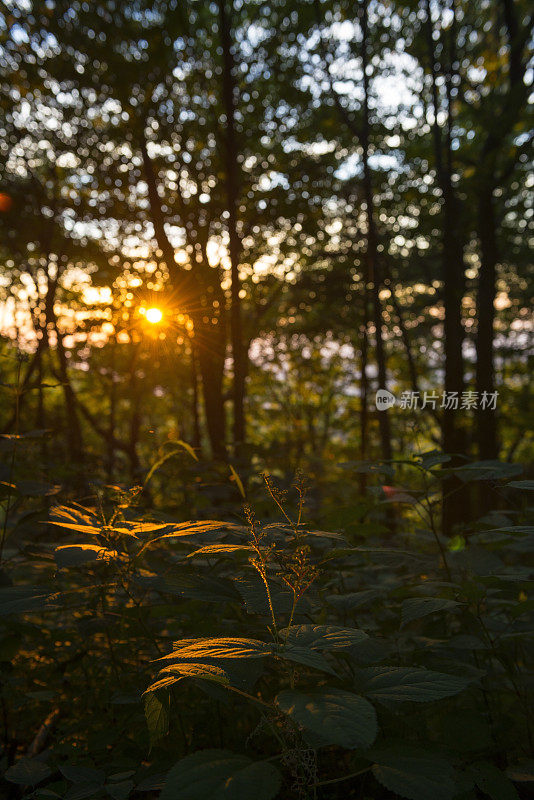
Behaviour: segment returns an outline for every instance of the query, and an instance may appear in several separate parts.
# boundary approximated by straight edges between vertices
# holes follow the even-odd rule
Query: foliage
[[[3,784],[8,797],[111,798],[147,797],[162,788],[161,800],[209,798],[380,798],[393,795],[413,800],[523,797],[532,775],[527,663],[533,652],[530,626],[532,571],[525,563],[533,548],[534,529],[522,500],[530,488],[506,465],[473,465],[469,472],[509,500],[446,542],[434,528],[440,482],[448,470],[445,459],[435,452],[389,468],[417,476],[399,496],[397,532],[387,540],[379,520],[335,533],[317,529],[306,520],[306,487],[300,476],[287,494],[267,475],[264,482],[276,517],[262,523],[247,504],[238,522],[207,520],[172,522],[160,515],[139,519],[139,492],[108,487],[95,506],[53,505],[39,533],[28,536],[22,518],[19,536],[9,539],[2,577],[2,704],[6,757],[11,759]],[[390,500],[381,492],[373,514],[390,507]]]

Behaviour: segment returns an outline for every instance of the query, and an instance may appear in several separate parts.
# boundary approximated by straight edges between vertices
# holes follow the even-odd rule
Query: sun
[[[157,324],[161,322],[163,318],[163,312],[159,308],[155,307],[151,307],[146,310],[145,317],[148,322],[152,324]]]

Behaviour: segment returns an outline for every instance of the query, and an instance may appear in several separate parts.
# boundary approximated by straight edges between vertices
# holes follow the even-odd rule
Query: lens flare
[[[7,212],[11,209],[12,203],[12,198],[8,194],[4,193],[0,193],[0,212]]]
[[[161,310],[157,307],[147,308],[145,315],[147,321],[152,324],[157,324],[161,322],[163,318],[163,314]]]

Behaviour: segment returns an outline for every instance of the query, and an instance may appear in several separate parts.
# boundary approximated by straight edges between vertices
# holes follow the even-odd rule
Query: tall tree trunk
[[[380,298],[381,274],[381,267],[378,255],[378,240],[374,212],[374,201],[371,170],[369,163],[370,129],[369,94],[369,82],[368,69],[369,63],[368,40],[368,0],[363,0],[360,6],[360,19],[362,30],[362,64],[364,97],[363,102],[363,115],[361,135],[364,193],[366,205],[367,231],[367,250],[366,254],[368,278],[371,287],[372,317],[375,329],[375,349],[379,388],[386,388],[387,384],[386,360],[382,327],[383,322]],[[387,460],[392,459],[391,433],[388,409],[378,412],[378,417],[382,457]]]
[[[236,452],[240,451],[245,442],[246,433],[244,408],[247,354],[244,347],[242,328],[239,265],[241,245],[237,224],[237,217],[239,186],[239,170],[235,118],[236,87],[234,73],[234,59],[232,47],[232,27],[233,1],[231,0],[227,10],[227,0],[218,0],[220,33],[223,55],[222,94],[226,120],[225,129],[225,167],[229,244],[229,251],[231,266],[231,296],[230,325],[233,365],[233,439]]]
[[[111,356],[110,375],[111,381],[109,395],[108,437],[106,443],[106,476],[109,483],[113,483],[114,478],[116,450],[115,451],[116,431],[116,417],[117,395],[117,388],[115,378],[115,366],[116,344],[113,340],[111,346]]]
[[[141,403],[141,397],[139,389],[137,372],[138,360],[138,344],[132,343],[131,357],[129,367],[129,378],[128,393],[131,409],[129,424],[129,432],[126,451],[129,463],[129,476],[132,483],[136,484],[140,482],[141,474],[141,468],[138,451],[139,436],[142,422]]]
[[[438,66],[435,51],[430,0],[425,0],[427,45],[431,72],[431,84],[433,120],[434,156],[438,184],[442,195],[442,272],[444,315],[444,341],[445,391],[448,396],[456,394],[459,403],[464,387],[462,304],[465,279],[459,208],[452,181],[452,154],[450,138],[452,115],[450,92],[450,76],[447,76],[447,102],[448,122],[444,145],[438,120],[440,105],[438,93]],[[469,514],[467,493],[463,492],[461,500],[457,493],[462,490],[461,483],[452,477],[443,482],[443,498],[442,529],[445,534],[450,534],[454,526]],[[444,452],[452,456],[452,465],[459,463],[458,457],[464,455],[467,449],[465,431],[460,423],[458,410],[452,405],[443,409],[442,426],[442,443]]]
[[[201,315],[192,315],[195,327],[195,337],[196,357],[202,382],[203,400],[208,436],[213,458],[217,460],[227,460],[226,441],[226,420],[223,391],[224,351],[224,344],[216,328],[220,327],[204,321]]]
[[[197,451],[201,451],[202,436],[201,438],[200,415],[199,402],[198,379],[197,360],[194,347],[192,342],[190,342],[190,377],[192,390],[191,405],[191,412],[193,424],[192,435],[192,445]]]
[[[495,391],[494,343],[495,300],[498,258],[497,229],[499,222],[496,218],[493,192],[502,179],[498,167],[498,158],[517,119],[528,92],[524,79],[527,63],[524,47],[528,39],[531,22],[527,19],[521,29],[514,0],[500,0],[499,7],[502,13],[508,48],[508,90],[504,99],[499,98],[501,113],[498,126],[494,124],[487,132],[477,170],[477,228],[480,250],[480,260],[477,297],[476,376],[476,385],[479,396],[477,415],[477,445],[479,456],[484,459],[496,459],[499,454],[499,450],[496,409],[488,407],[482,408],[480,401],[484,392],[490,394]]]
[[[368,355],[368,328],[367,309],[368,305],[367,298],[367,291],[365,288],[364,293],[364,317],[361,329],[361,357],[360,402],[360,457],[362,461],[366,461],[368,457],[368,421],[369,417],[368,404],[368,379],[367,375]],[[359,484],[360,492],[364,495],[367,485],[367,475],[363,470],[359,477]]]
[[[495,391],[494,366],[494,321],[495,315],[494,302],[496,290],[496,270],[498,257],[495,226],[496,224],[492,189],[491,185],[482,189],[479,195],[477,212],[480,249],[480,265],[476,309],[477,315],[476,358],[476,386],[478,393],[477,422],[477,440],[479,457],[483,459],[494,459],[498,458],[497,421],[496,411],[488,404],[485,408],[481,402],[484,393],[490,394]]]
[[[73,463],[81,464],[83,460],[83,440],[80,422],[78,418],[76,396],[70,380],[68,369],[68,361],[62,335],[59,330],[56,319],[54,323],[57,340],[57,350],[59,366],[59,375],[62,385],[63,390],[67,425],[67,432],[68,448],[71,460]]]
[[[201,381],[207,432],[213,458],[226,460],[226,425],[224,399],[222,384],[224,375],[225,345],[224,325],[220,319],[216,325],[212,321],[214,311],[213,300],[217,297],[221,309],[222,296],[220,284],[215,287],[213,271],[208,264],[204,249],[203,263],[194,263],[193,268],[189,273],[184,273],[177,265],[174,258],[174,250],[165,230],[165,221],[158,189],[158,179],[148,152],[146,139],[142,130],[140,138],[140,146],[148,189],[151,216],[157,241],[167,265],[171,285],[180,299],[181,306],[189,315],[193,321],[196,353]]]
[[[44,376],[43,361],[44,352],[38,348],[37,354],[38,364],[37,369],[38,393],[36,419],[36,429],[41,430],[46,429],[46,413],[43,383]],[[48,449],[47,436],[41,437],[41,457],[44,467],[48,458]]]

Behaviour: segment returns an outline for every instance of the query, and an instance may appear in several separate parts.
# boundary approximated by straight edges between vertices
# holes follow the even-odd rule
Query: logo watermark
[[[394,395],[386,389],[379,389],[376,393],[375,403],[377,410],[381,411],[386,410],[395,404],[396,400]]]
[[[378,411],[384,411],[396,405],[403,410],[420,410],[429,409],[436,410],[440,409],[447,410],[496,410],[499,391],[489,392],[485,391],[481,392],[470,390],[459,393],[446,391],[439,393],[435,391],[425,391],[421,392],[411,391],[403,391],[398,399],[387,389],[378,389],[376,393],[375,404]]]

